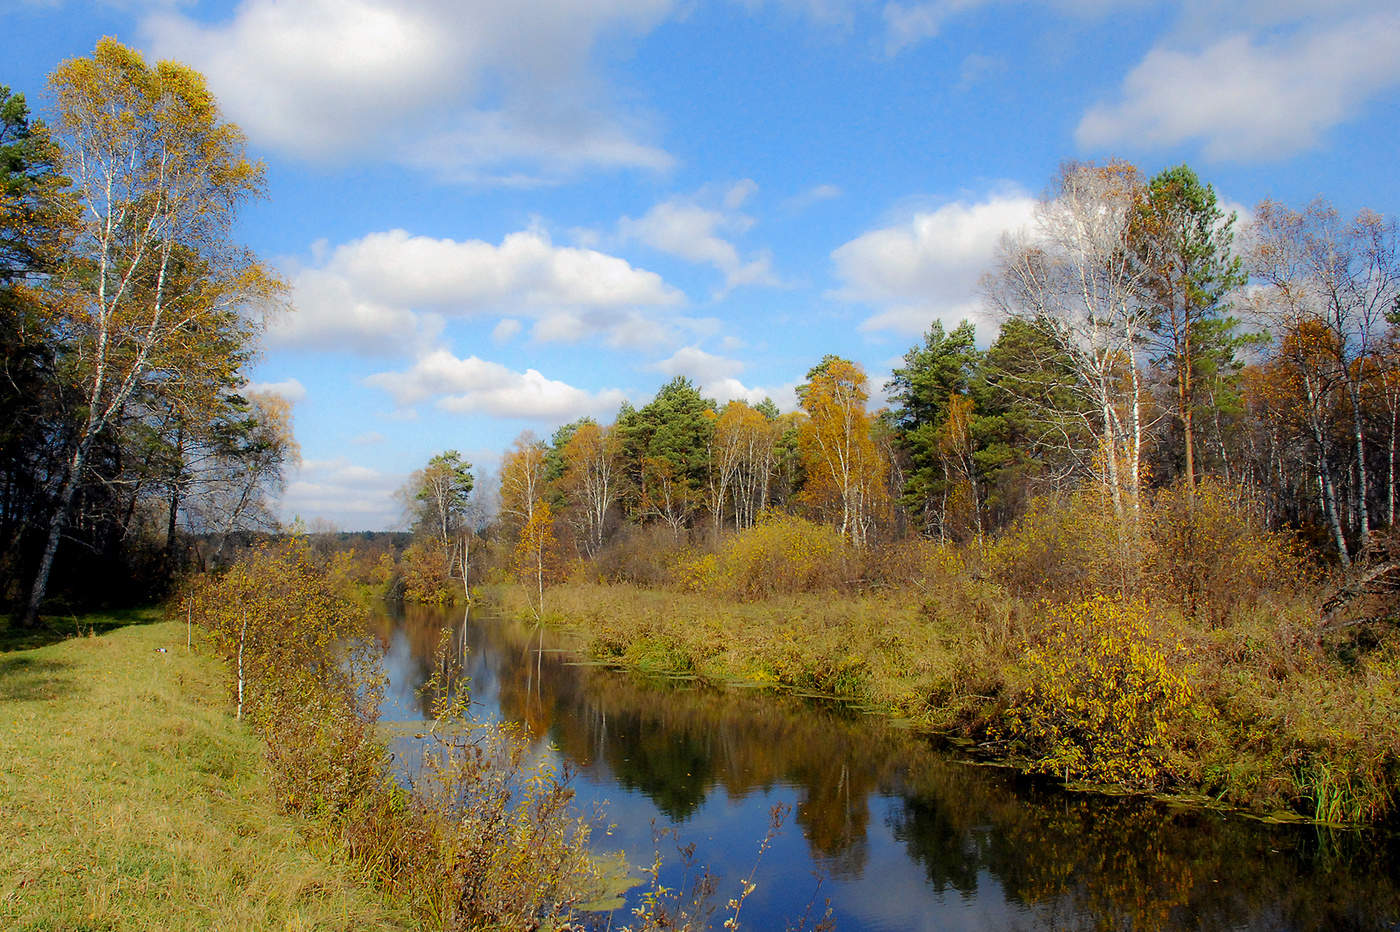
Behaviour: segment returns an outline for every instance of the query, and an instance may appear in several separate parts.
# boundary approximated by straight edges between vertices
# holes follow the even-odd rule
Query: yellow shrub
[[[1042,643],[1028,649],[1023,659],[1029,686],[1009,712],[1004,725],[1006,736],[1036,758],[1035,767],[1045,772],[1142,788],[1161,785],[1171,725],[1188,707],[1192,693],[1184,676],[1170,666],[1167,654],[1151,640],[1145,607],[1141,602],[1120,602],[1100,596],[1049,609],[1049,633]]]
[[[451,604],[463,594],[460,580],[451,578],[449,573],[448,554],[439,540],[423,540],[412,543],[403,552],[399,559],[398,570],[402,585],[402,596],[405,601],[427,604]]]
[[[678,563],[675,574],[676,583],[685,588],[743,600],[754,600],[782,593],[814,591],[837,586],[844,581],[847,546],[835,529],[796,517],[767,512],[756,526],[728,537],[717,553]]]
[[[1035,499],[1024,514],[986,548],[987,570],[1014,595],[1024,597],[1086,597],[1098,591],[1132,592],[1135,586],[1143,547],[1132,521],[1120,521],[1106,497],[1095,490],[1085,490],[1063,499]]]

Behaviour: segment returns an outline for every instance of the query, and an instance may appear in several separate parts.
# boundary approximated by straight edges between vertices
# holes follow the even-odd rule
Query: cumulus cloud
[[[746,386],[737,378],[727,377],[700,384],[699,389],[703,396],[715,399],[721,405],[733,400],[739,400],[754,406],[765,399],[770,399],[783,411],[791,411],[797,408],[796,382],[771,387],[757,386]]]
[[[400,516],[393,495],[407,477],[399,474],[386,473],[338,458],[325,460],[304,460],[291,476],[283,493],[279,509],[280,518],[286,522],[298,517],[308,523],[321,519],[346,530],[381,529],[397,526]]]
[[[1280,159],[1316,145],[1324,132],[1352,117],[1371,96],[1400,82],[1400,11],[1390,10],[1334,21],[1308,22],[1288,36],[1267,38],[1247,33],[1233,34],[1199,49],[1154,48],[1124,79],[1120,101],[1096,105],[1083,116],[1075,132],[1078,143],[1090,149],[1167,147],[1189,141],[1200,144],[1206,157],[1218,160]]]
[[[837,248],[832,255],[842,286],[833,293],[836,298],[872,304],[880,309],[860,326],[867,331],[891,331],[904,335],[921,335],[935,319],[950,327],[967,318],[975,318],[980,311],[979,280],[990,267],[1001,235],[1030,223],[1036,200],[1023,192],[1013,191],[975,203],[953,202],[927,212],[919,212],[904,222],[869,232]]]
[[[278,395],[291,404],[299,403],[307,398],[307,391],[304,385],[294,377],[273,382],[263,381],[248,382],[244,387],[244,392],[259,393],[268,393]]]
[[[357,290],[353,281],[329,268],[294,269],[289,276],[293,309],[274,318],[267,328],[267,343],[276,347],[341,349],[365,355],[399,354],[426,346],[441,332],[442,322],[440,316],[420,314],[402,304],[380,302]]]
[[[647,143],[637,121],[615,111],[610,93],[592,63],[603,34],[645,34],[672,11],[672,0],[523,0],[509,5],[432,0],[406,4],[383,0],[242,0],[224,22],[203,23],[175,8],[157,9],[142,24],[154,53],[187,61],[205,73],[227,112],[254,140],[277,149],[314,158],[371,152],[464,180],[527,183],[589,167],[665,169],[673,162],[665,152]],[[381,145],[394,130],[416,133],[425,142],[395,150]]]
[[[389,393],[400,407],[408,407],[432,399],[440,410],[456,413],[479,413],[505,417],[531,418],[555,422],[572,420],[586,414],[602,414],[615,409],[626,397],[622,391],[613,389],[592,393],[546,377],[534,369],[518,372],[498,363],[472,356],[462,359],[446,350],[435,350],[420,357],[406,371],[377,373],[366,378],[366,383]]]
[[[695,346],[688,346],[677,350],[671,357],[651,364],[648,368],[671,377],[683,375],[699,383],[705,383],[738,375],[744,370],[745,364],[741,361],[711,354],[702,350]]]
[[[514,318],[503,318],[492,330],[492,341],[498,345],[503,345],[515,337],[522,330],[522,324]]]
[[[771,255],[764,250],[743,258],[731,238],[746,233],[754,224],[754,219],[738,210],[757,189],[756,182],[746,179],[722,189],[707,187],[694,195],[673,197],[655,205],[641,218],[624,217],[618,224],[619,235],[625,240],[640,242],[653,249],[694,263],[711,265],[724,275],[724,293],[743,285],[777,285],[782,284],[771,268]]]
[[[709,353],[696,346],[688,346],[682,348],[666,359],[650,364],[647,368],[669,377],[684,376],[692,380],[702,395],[717,400],[721,405],[732,400],[741,400],[751,404],[756,404],[769,397],[784,410],[792,410],[796,404],[795,382],[775,387],[747,386],[737,377],[748,367],[742,361]]]
[[[615,343],[635,342],[642,333],[637,321],[646,311],[682,304],[683,296],[654,273],[634,267],[624,260],[595,250],[554,245],[546,233],[536,230],[508,234],[498,246],[478,240],[433,239],[396,230],[370,234],[330,250],[323,248],[320,265],[290,271],[295,311],[278,319],[268,328],[273,345],[347,348],[368,354],[424,352],[439,335],[445,318],[485,316],[507,312],[576,322],[563,334],[546,324],[536,337],[577,340],[594,334]],[[496,326],[497,339],[508,339],[522,327],[510,317]]]

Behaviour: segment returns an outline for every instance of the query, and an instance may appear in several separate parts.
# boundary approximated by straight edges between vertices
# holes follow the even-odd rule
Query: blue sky
[[[793,388],[826,352],[863,363],[877,387],[930,323],[978,315],[978,283],[1002,233],[1024,225],[1063,159],[1130,158],[1148,175],[1184,160],[1242,211],[1266,197],[1297,206],[1323,194],[1348,215],[1364,207],[1395,214],[1400,113],[1400,12],[1391,0],[1243,0],[1230,4],[1136,0],[517,0],[513,3],[388,0],[19,2],[0,3],[1,79],[43,110],[45,76],[60,59],[89,53],[102,35],[199,68],[268,168],[269,198],[243,212],[239,235],[288,279],[294,310],[272,321],[253,379],[291,398],[304,462],[288,485],[282,513],[352,529],[393,527],[399,518],[390,493],[435,452],[456,447],[486,472],[522,429],[547,437],[557,425],[586,413],[609,421],[624,398],[642,404],[672,375],[685,374],[718,399],[770,397],[791,408]]]

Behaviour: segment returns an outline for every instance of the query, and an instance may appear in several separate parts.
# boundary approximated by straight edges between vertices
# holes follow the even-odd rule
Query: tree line
[[[1344,566],[1395,518],[1397,415],[1400,411],[1400,257],[1395,220],[1365,209],[1348,219],[1322,198],[1298,209],[1265,200],[1242,222],[1187,165],[1169,168],[1149,179],[1125,161],[1066,164],[1027,229],[1006,234],[982,283],[985,307],[1000,329],[984,350],[970,321],[948,329],[936,321],[883,386],[890,404],[874,411],[868,377],[858,364],[833,354],[821,359],[797,391],[799,410],[782,414],[772,401],[716,403],[683,376],[669,382],[642,408],[625,403],[609,425],[585,418],[560,427],[548,441],[523,433],[504,455],[500,473],[499,523],[512,541],[533,525],[535,564],[542,564],[538,514],[548,509],[550,536],[569,555],[595,559],[621,531],[654,524],[689,539],[752,527],[766,511],[794,512],[830,525],[860,548],[919,534],[951,542],[982,538],[1019,519],[1033,502],[1088,488],[1102,493],[1121,532],[1131,535],[1156,490],[1179,487],[1189,503],[1203,480],[1239,487],[1263,508],[1270,527],[1292,529]],[[448,541],[453,517],[439,509],[431,522]],[[410,480],[410,499],[420,487],[432,468]]]
[[[271,506],[280,490],[283,467],[297,458],[288,404],[276,396],[244,390],[264,314],[282,292],[281,284],[231,233],[238,209],[263,193],[264,168],[248,157],[242,132],[224,120],[200,73],[174,62],[146,63],[139,52],[104,38],[91,56],[62,62],[48,79],[55,112],[52,125],[34,117],[23,95],[0,86],[0,411],[0,536],[8,542],[0,562],[0,595],[32,623],[50,593],[78,602],[146,598],[158,593],[189,556],[210,559],[234,531],[275,527]]]

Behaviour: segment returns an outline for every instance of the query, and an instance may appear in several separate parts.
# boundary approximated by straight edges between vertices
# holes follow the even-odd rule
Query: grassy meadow
[[[74,628],[93,632],[44,646],[0,652],[0,836],[0,926],[10,930],[285,929],[405,928],[406,922],[347,870],[339,869],[303,835],[297,820],[280,813],[264,771],[262,744],[252,730],[233,720],[224,665],[205,652],[201,632],[195,630],[195,650],[187,653],[185,624],[161,620],[159,609],[117,615],[96,615],[73,618]]]

